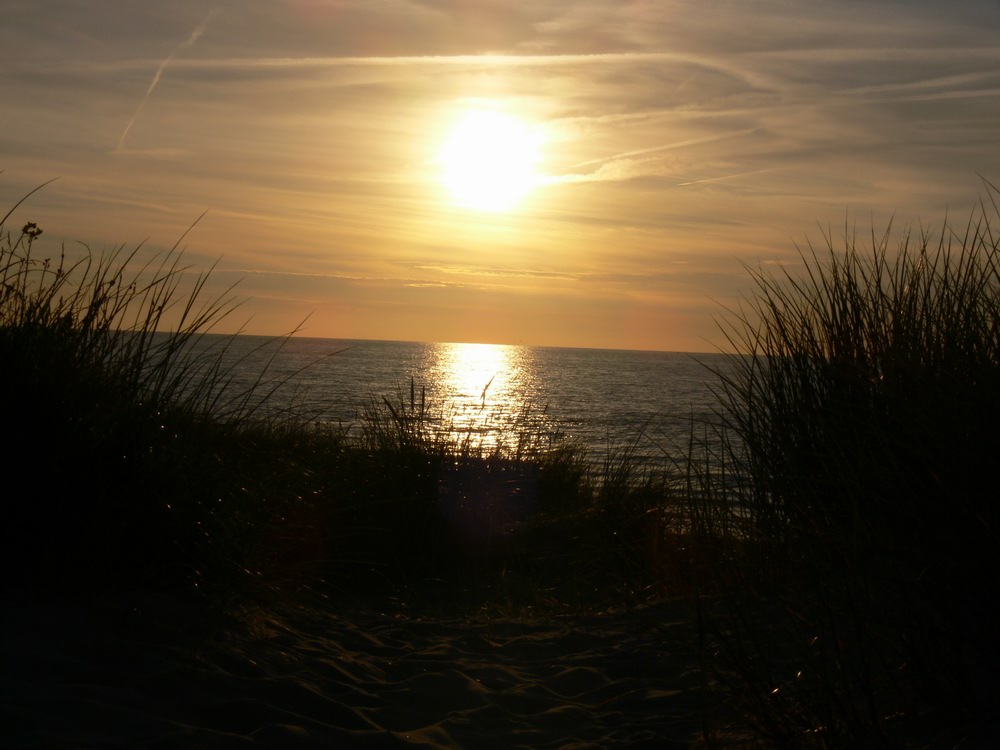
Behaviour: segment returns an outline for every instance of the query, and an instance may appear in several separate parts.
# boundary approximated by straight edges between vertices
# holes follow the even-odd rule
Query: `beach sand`
[[[199,615],[178,602],[148,597],[127,606],[5,603],[1,629],[0,745],[7,748],[242,748],[246,747],[315,748],[688,748],[696,743],[702,723],[701,675],[697,667],[697,644],[688,606],[681,602],[667,602],[617,613],[523,619],[472,617],[437,618],[382,612],[373,607],[296,606],[252,615],[249,626],[230,626],[209,635],[191,625]]]

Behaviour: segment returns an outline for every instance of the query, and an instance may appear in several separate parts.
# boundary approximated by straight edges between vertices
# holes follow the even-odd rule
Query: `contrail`
[[[622,153],[590,160],[571,165],[568,169],[575,169],[580,167],[613,161],[634,156],[704,144],[735,137],[748,135],[754,132],[757,128],[746,129],[713,135],[632,151]]]
[[[162,74],[170,62],[174,60],[180,52],[193,46],[203,34],[212,20],[221,12],[221,8],[214,8],[206,17],[193,31],[187,40],[176,47],[167,58],[161,62],[144,96],[120,137],[118,142],[116,151],[121,153],[128,133],[144,107],[146,103],[158,84]]]

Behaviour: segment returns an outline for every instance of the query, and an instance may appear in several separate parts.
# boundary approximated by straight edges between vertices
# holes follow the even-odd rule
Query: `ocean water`
[[[704,435],[704,425],[716,422],[715,369],[726,369],[725,355],[496,345],[295,338],[276,340],[253,336],[219,337],[209,335],[200,345],[214,347],[228,343],[225,357],[233,377],[231,387],[236,393],[257,383],[259,393],[268,393],[272,409],[292,407],[318,421],[336,424],[348,430],[359,430],[363,413],[373,404],[412,407],[423,402],[432,428],[481,445],[515,447],[527,437],[544,446],[571,443],[583,448],[588,459],[596,464],[627,448],[650,460],[681,456],[693,429]]]

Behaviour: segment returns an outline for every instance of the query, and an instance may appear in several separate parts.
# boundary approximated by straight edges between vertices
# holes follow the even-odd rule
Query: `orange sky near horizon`
[[[97,0],[13,3],[0,30],[0,206],[4,212],[39,183],[58,177],[14,212],[6,229],[34,220],[44,229],[40,253],[84,243],[95,250],[144,243],[149,252],[169,247],[207,210],[183,243],[196,271],[215,265],[212,290],[236,287],[244,303],[219,329],[278,335],[298,328],[307,336],[697,351],[711,351],[722,343],[715,319],[753,289],[745,265],[796,267],[799,246],[856,225],[861,236],[887,225],[940,228],[945,213],[962,225],[984,191],[980,176],[1000,184],[1000,7],[995,1],[816,3],[809,0],[676,1],[545,0],[523,5],[499,0],[183,0],[157,7]],[[444,182],[442,152],[464,111],[502,112],[540,137],[531,187],[500,211],[462,203]],[[472,167],[492,181],[518,157],[492,135],[494,162]],[[474,162],[483,147],[474,144],[462,158]]]

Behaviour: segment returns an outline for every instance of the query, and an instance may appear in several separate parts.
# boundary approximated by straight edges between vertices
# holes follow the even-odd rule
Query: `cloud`
[[[483,276],[490,277],[508,277],[570,281],[578,279],[580,275],[561,272],[555,272],[534,268],[505,268],[478,264],[448,265],[420,263],[408,264],[415,270],[423,272],[438,273],[448,275]]]
[[[978,192],[977,172],[1000,180],[1000,48],[996,45],[997,3],[760,1],[596,0],[219,0],[152,4],[51,0],[45,3],[13,3],[0,30],[7,107],[0,133],[4,185],[13,193],[57,174],[64,178],[38,196],[66,217],[66,237],[104,245],[145,236],[173,238],[207,207],[212,210],[191,241],[206,258],[222,257],[251,280],[255,300],[280,289],[284,299],[331,299],[346,309],[376,289],[388,299],[404,286],[495,288],[522,303],[530,292],[666,302],[669,293],[725,297],[738,281],[739,258],[781,259],[794,255],[791,239],[852,211],[934,220],[946,200],[957,209]],[[488,219],[447,205],[431,161],[456,107],[470,99],[493,97],[550,134],[540,168],[549,178],[516,213]],[[400,324],[416,331],[422,320],[416,312]],[[589,320],[586,305],[564,313]],[[639,305],[636,316],[657,313]]]
[[[572,165],[567,169],[574,170],[588,166],[599,165],[596,170],[584,173],[574,172],[545,176],[544,184],[559,184],[583,182],[617,181],[656,176],[666,176],[675,174],[675,168],[652,155],[702,145],[753,134],[754,128],[653,146],[589,160]]]
[[[111,153],[117,158],[142,159],[170,162],[176,162],[180,160],[191,158],[195,153],[189,149],[171,148],[136,148],[124,149],[120,142],[118,147]]]

